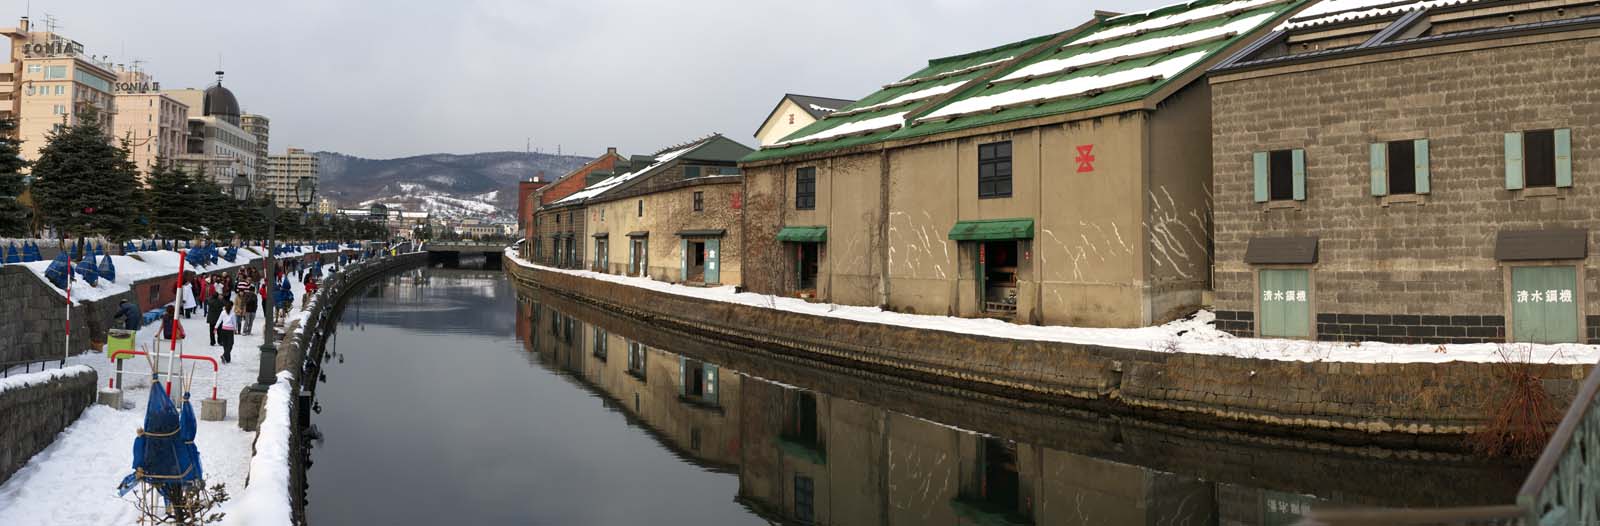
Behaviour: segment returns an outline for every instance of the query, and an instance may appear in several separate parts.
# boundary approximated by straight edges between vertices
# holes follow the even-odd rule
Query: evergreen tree
[[[19,200],[26,187],[21,170],[27,165],[20,155],[21,141],[17,138],[16,121],[12,119],[0,119],[0,237],[26,237],[30,230],[30,212]]]
[[[58,130],[50,135],[32,170],[33,178],[32,189],[37,209],[47,224],[56,228],[60,234],[80,237],[101,235],[115,241],[128,239],[138,232],[139,199],[137,169],[126,149],[112,143],[92,110],[83,110],[78,124]]]
[[[147,179],[149,186],[147,193],[147,216],[150,222],[150,226],[156,236],[166,239],[189,239],[195,237],[198,218],[189,196],[192,178],[181,169],[164,167],[162,162],[158,162]]]

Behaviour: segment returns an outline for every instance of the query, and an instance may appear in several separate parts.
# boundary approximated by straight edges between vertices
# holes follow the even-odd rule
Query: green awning
[[[786,226],[778,233],[778,240],[782,242],[811,243],[819,243],[826,242],[827,234],[827,226]]]
[[[1034,238],[1034,219],[1002,219],[963,221],[958,221],[948,234],[949,239],[959,241],[983,241],[1029,239]]]

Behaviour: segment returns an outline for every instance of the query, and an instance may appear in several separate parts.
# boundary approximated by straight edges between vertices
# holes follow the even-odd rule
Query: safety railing
[[[42,358],[38,358],[0,362],[0,378],[7,377],[13,374],[25,374],[37,371],[43,371],[51,368],[50,364],[55,364],[55,368],[65,368],[65,359],[59,357]]]

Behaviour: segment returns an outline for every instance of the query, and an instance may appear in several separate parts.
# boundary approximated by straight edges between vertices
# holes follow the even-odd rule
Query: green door
[[[705,259],[704,282],[707,284],[720,284],[720,239],[712,238],[705,241],[704,247],[705,253]]]
[[[1512,336],[1516,342],[1546,343],[1574,343],[1578,341],[1579,329],[1576,267],[1557,266],[1553,267],[1512,267]]]
[[[1261,270],[1259,276],[1260,288],[1259,292],[1260,304],[1259,311],[1260,335],[1264,337],[1310,338],[1310,304],[1309,271],[1302,269],[1284,270]]]
[[[680,251],[681,256],[680,267],[680,282],[687,283],[689,275],[688,272],[690,259],[689,254],[690,245],[688,239],[684,239],[680,241],[681,248]]]

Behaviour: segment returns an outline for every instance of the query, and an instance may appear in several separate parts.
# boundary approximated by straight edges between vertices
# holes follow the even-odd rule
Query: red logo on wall
[[[736,209],[742,209],[742,193],[736,192],[731,195],[731,208]]]
[[[1077,173],[1089,173],[1094,171],[1093,162],[1097,159],[1093,156],[1092,151],[1094,146],[1092,144],[1088,145],[1080,145],[1076,147],[1078,154],[1074,161],[1078,163]]]

